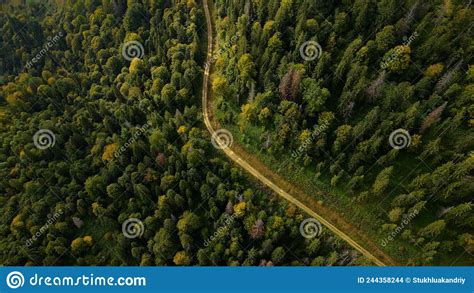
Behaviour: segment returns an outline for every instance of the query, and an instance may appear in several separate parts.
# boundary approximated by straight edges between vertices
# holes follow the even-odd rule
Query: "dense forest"
[[[314,0],[215,0],[214,12],[220,56],[216,60],[212,86],[217,117],[233,134],[244,147],[280,174],[340,213],[353,223],[374,237],[381,247],[408,264],[417,265],[445,264],[474,264],[474,213],[473,208],[474,182],[473,178],[474,160],[474,102],[473,30],[474,16],[471,1],[453,0],[379,0],[332,1]]]
[[[194,1],[142,0],[96,0],[72,1],[25,2],[2,6],[0,13],[0,142],[0,264],[9,265],[353,265],[370,263],[324,228],[318,237],[303,237],[299,227],[308,218],[294,207],[253,183],[212,146],[210,135],[203,127],[199,105],[206,41],[205,23],[201,4]]]

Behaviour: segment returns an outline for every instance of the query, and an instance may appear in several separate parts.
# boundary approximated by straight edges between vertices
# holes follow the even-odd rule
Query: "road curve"
[[[377,265],[380,266],[386,266],[386,264],[351,238],[309,207],[285,191],[283,189],[263,175],[235,153],[230,147],[226,147],[218,138],[216,141],[221,147],[225,154],[242,168],[252,175],[279,195],[288,201],[295,205],[320,222],[334,233],[347,242],[354,248]],[[202,105],[204,122],[209,132],[214,135],[215,131],[211,123],[208,107],[208,98],[210,77],[211,61],[213,49],[213,28],[208,4],[208,0],[203,0],[204,11],[207,24],[207,33],[208,43],[206,63],[203,80],[202,99]]]

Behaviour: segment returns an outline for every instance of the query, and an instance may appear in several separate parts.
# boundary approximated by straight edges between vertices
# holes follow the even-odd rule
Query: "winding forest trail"
[[[396,265],[396,262],[389,256],[382,251],[364,234],[359,229],[348,223],[340,216],[329,209],[318,204],[315,199],[308,200],[309,196],[302,197],[300,192],[295,193],[298,199],[288,193],[283,189],[292,190],[298,190],[275,174],[268,175],[272,171],[267,168],[256,158],[247,153],[241,148],[237,146],[231,148],[224,145],[222,141],[218,139],[216,141],[227,156],[242,168],[286,200],[295,205],[304,211],[310,216],[316,219],[322,224],[348,243],[354,248],[378,266]],[[211,135],[215,135],[216,132],[211,121],[218,127],[218,122],[212,120],[212,114],[209,110],[208,100],[211,66],[212,68],[211,60],[213,52],[213,26],[208,1],[210,0],[203,0],[203,3],[207,25],[207,34],[208,42],[206,63],[203,80],[202,103],[204,122]],[[366,244],[367,249],[362,246],[346,233],[356,236]],[[316,206],[318,211],[314,211]]]

